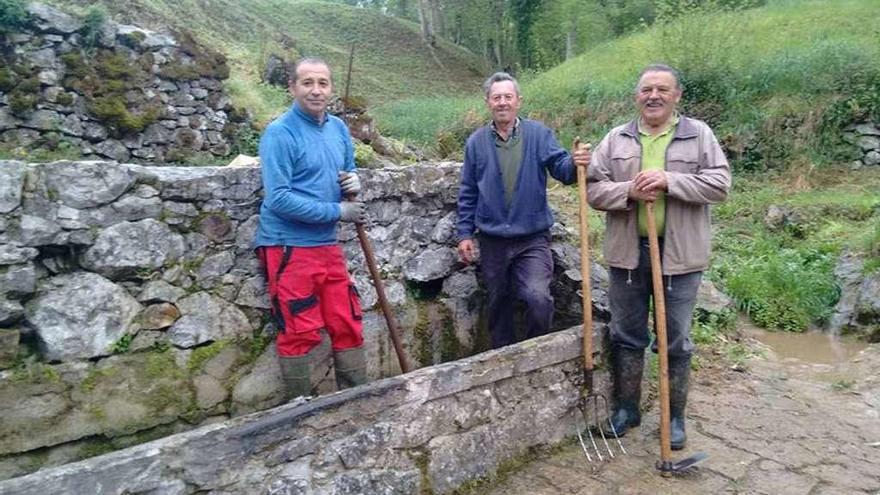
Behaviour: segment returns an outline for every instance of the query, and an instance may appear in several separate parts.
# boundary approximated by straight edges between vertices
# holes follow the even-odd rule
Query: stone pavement
[[[706,452],[710,457],[690,473],[676,478],[662,478],[654,466],[659,457],[657,405],[645,413],[642,426],[623,440],[630,455],[600,465],[591,473],[578,443],[572,443],[555,452],[536,455],[534,460],[487,486],[476,487],[472,493],[500,495],[603,494],[716,494],[819,495],[880,494],[880,344],[865,349],[843,366],[793,365],[773,355],[752,358],[743,373],[728,369],[697,371],[689,411],[689,449],[673,454],[673,459],[681,459],[697,451]]]

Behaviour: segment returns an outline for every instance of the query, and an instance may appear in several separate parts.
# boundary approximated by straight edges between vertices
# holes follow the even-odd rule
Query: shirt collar
[[[680,114],[676,111],[673,115],[671,120],[667,126],[663,131],[655,136],[658,137],[665,135],[670,132],[676,127],[680,120]],[[647,136],[652,135],[643,128],[641,118],[637,118],[637,122],[639,134]]]
[[[309,113],[303,110],[296,100],[293,105],[293,109],[295,114],[305,120],[309,123],[318,127],[322,127],[326,123],[328,119],[328,115],[326,111],[325,111],[321,120],[317,119],[316,117]]]
[[[509,136],[506,140],[507,141],[511,140],[517,137],[519,124],[521,119],[517,116],[514,122],[514,124]],[[496,138],[505,141],[499,134],[494,119],[490,124],[491,129]]]

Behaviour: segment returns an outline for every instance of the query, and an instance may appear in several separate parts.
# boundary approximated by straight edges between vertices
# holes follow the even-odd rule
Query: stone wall
[[[48,493],[158,493],[172,495],[193,493],[359,495],[451,493],[469,481],[492,475],[506,463],[527,453],[530,447],[554,444],[574,433],[579,386],[580,328],[574,328],[496,351],[394,377],[308,401],[300,400],[274,409],[231,420],[103,456],[0,483],[0,494],[41,495]],[[607,388],[607,374],[601,371],[596,373],[598,391]],[[600,351],[605,329],[600,325],[594,336]]]
[[[848,126],[844,134],[844,139],[857,147],[857,154],[859,158],[850,164],[853,169],[857,169],[866,166],[880,166],[880,128],[876,123],[869,122]]]
[[[870,342],[880,342],[880,270],[865,270],[866,259],[851,252],[844,252],[840,257],[834,271],[841,289],[840,297],[828,322],[827,327],[832,334],[852,334]]]
[[[105,162],[57,162],[39,164],[0,160],[0,343],[0,480],[205,424],[281,404],[279,371],[270,336],[274,330],[261,272],[251,248],[261,196],[259,169],[251,167],[153,167]],[[469,356],[489,347],[481,316],[483,295],[474,269],[458,263],[453,235],[460,164],[427,163],[408,167],[361,171],[370,218],[367,228],[401,329],[405,350],[417,367]],[[371,379],[400,373],[353,228],[344,227],[339,234],[365,307],[364,328]],[[578,250],[561,241],[552,246],[556,262],[557,328],[580,323]],[[605,270],[594,264],[594,304],[597,317],[607,315]],[[322,392],[333,391],[334,384],[316,369]],[[563,241],[568,233],[557,224],[555,237]]]
[[[25,156],[34,149],[50,150],[67,156],[139,162],[183,161],[196,155],[225,156],[230,154],[232,138],[244,124],[223,89],[222,82],[228,75],[224,56],[199,46],[186,33],[168,34],[154,32],[134,26],[105,22],[96,33],[87,33],[83,21],[44,5],[34,3],[27,6],[32,20],[30,30],[0,37],[0,141],[4,147]]]

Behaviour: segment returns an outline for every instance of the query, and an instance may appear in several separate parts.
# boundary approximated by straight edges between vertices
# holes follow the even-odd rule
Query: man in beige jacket
[[[620,435],[640,424],[639,402],[645,350],[650,342],[648,319],[652,285],[644,201],[654,201],[662,258],[667,316],[671,419],[671,446],[678,451],[686,442],[684,411],[687,397],[691,354],[694,347],[689,337],[693,310],[703,271],[707,268],[710,254],[710,205],[726,199],[731,182],[728,162],[712,131],[705,123],[679,114],[676,109],[682,94],[677,71],[669,66],[656,64],[646,67],[641,74],[634,94],[639,117],[610,131],[595,150],[589,172],[589,200],[592,207],[607,212],[604,257],[610,268],[611,356],[615,406],[607,430],[613,429]],[[656,353],[656,340],[651,349]]]

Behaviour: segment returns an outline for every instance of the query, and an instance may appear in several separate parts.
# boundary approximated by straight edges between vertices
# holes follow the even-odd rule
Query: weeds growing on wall
[[[29,14],[26,9],[27,2],[24,0],[0,0],[0,38],[7,33],[20,31],[27,27],[30,20]]]

